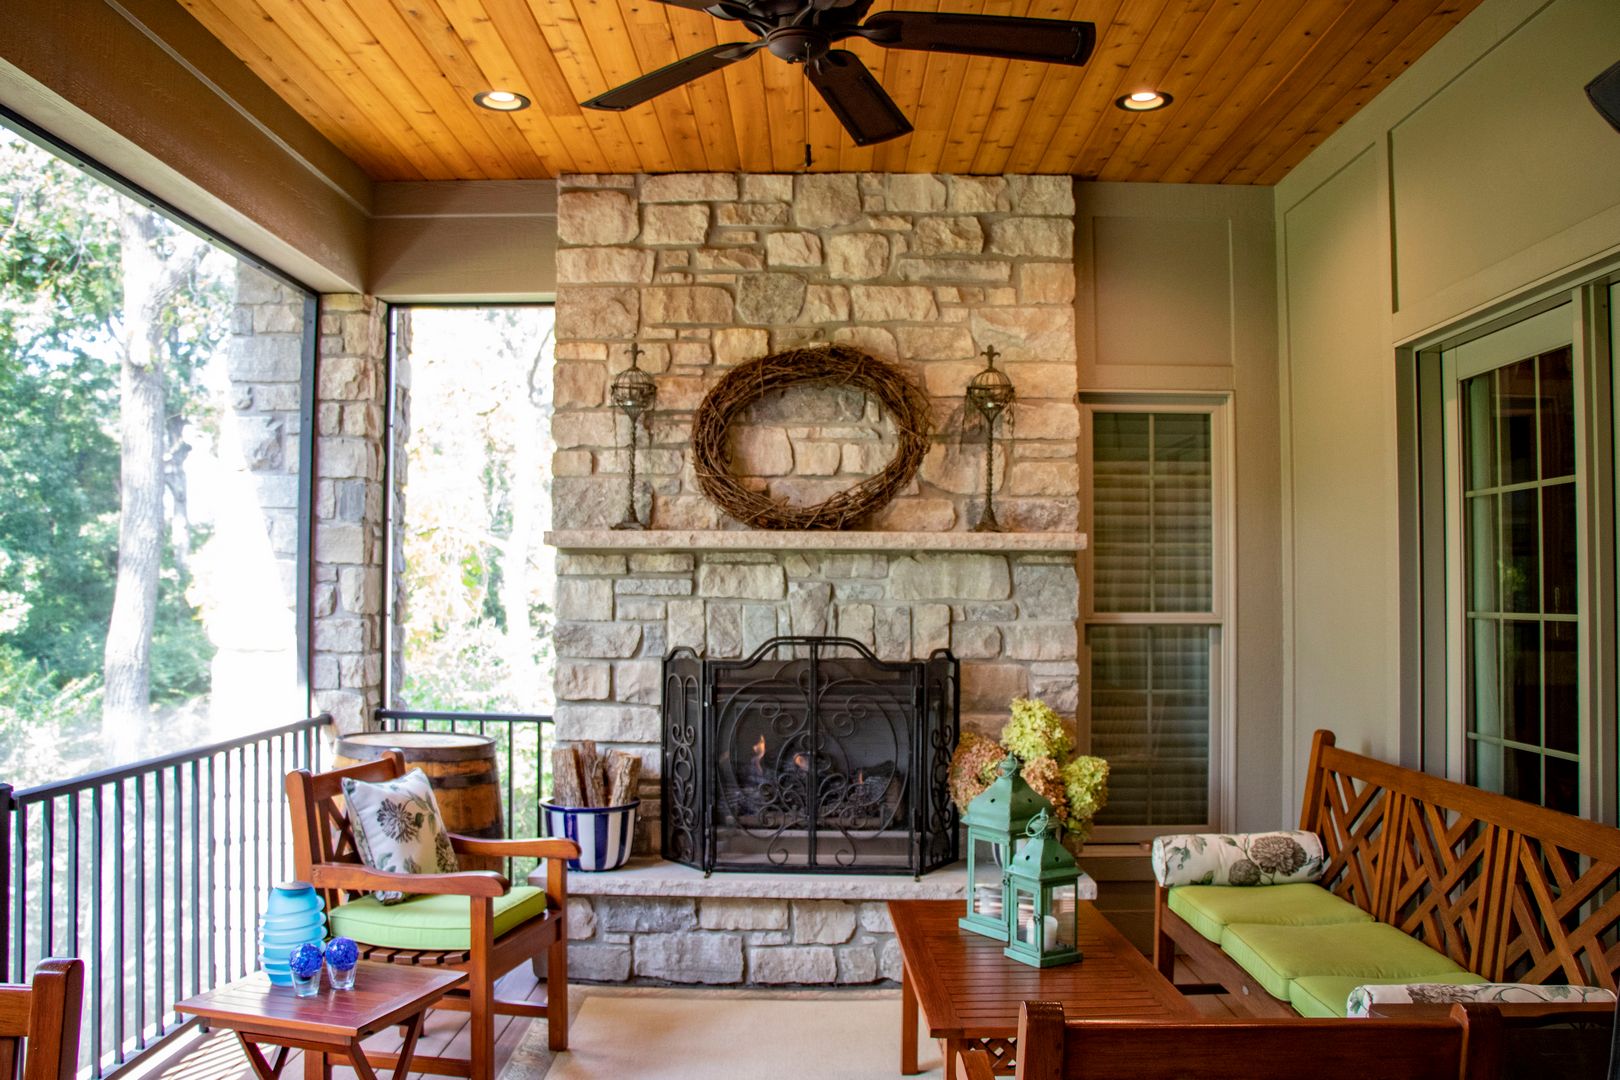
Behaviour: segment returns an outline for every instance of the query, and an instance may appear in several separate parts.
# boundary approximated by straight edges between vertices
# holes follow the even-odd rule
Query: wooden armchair
[[[456,853],[497,857],[534,857],[547,860],[544,909],[496,935],[496,899],[509,896],[511,884],[497,872],[471,871],[446,874],[407,874],[373,870],[362,864],[340,794],[344,777],[374,783],[398,778],[406,772],[403,756],[392,750],[379,760],[318,774],[296,769],[286,779],[294,839],[296,873],[322,893],[329,912],[362,894],[381,889],[433,896],[467,896],[467,948],[405,948],[367,943],[351,930],[365,960],[446,967],[469,973],[465,990],[453,991],[436,1007],[470,1012],[471,1061],[416,1055],[412,1071],[494,1080],[494,1017],[508,1015],[547,1019],[549,1047],[554,1051],[567,1049],[566,859],[578,857],[578,845],[566,839],[477,839],[451,834]],[[525,962],[536,966],[544,954],[548,997],[545,1004],[495,999],[494,982]],[[396,1065],[394,1055],[374,1055],[377,1065]],[[307,1076],[321,1076],[318,1063],[311,1063]],[[410,901],[385,911],[409,909]]]
[[[36,967],[31,985],[0,985],[0,1076],[8,1080],[72,1080],[76,1076],[83,994],[84,964],[78,959],[45,959]]]
[[[1491,1080],[1500,1064],[1501,1017],[1495,1005],[1455,1005],[1447,1016],[1415,1020],[1205,1019],[1183,1021],[1065,1020],[1061,1003],[1025,1001],[1022,1008],[1015,1054],[1018,1080],[1291,1080],[1304,1076],[1316,1080]],[[989,1054],[980,1049],[960,1053],[966,1080],[994,1080]]]

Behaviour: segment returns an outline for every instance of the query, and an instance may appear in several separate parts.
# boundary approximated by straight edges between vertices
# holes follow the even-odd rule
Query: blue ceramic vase
[[[326,935],[326,917],[322,900],[310,884],[303,882],[289,882],[274,886],[264,912],[258,920],[259,942],[259,963],[274,985],[292,986],[289,958],[294,949],[302,944],[323,942]]]

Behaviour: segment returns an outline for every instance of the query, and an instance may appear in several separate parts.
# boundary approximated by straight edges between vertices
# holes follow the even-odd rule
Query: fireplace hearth
[[[810,873],[925,873],[957,859],[957,821],[947,790],[948,766],[959,728],[959,668],[954,656],[940,649],[925,660],[886,663],[856,640],[831,637],[780,637],[769,640],[746,659],[705,660],[686,647],[671,651],[663,666],[662,743],[663,855],[704,871],[792,871]]]

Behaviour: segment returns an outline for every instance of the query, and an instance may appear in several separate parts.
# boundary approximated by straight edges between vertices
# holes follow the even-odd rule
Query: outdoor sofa
[[[1155,964],[1172,977],[1178,947],[1217,981],[1206,989],[1231,994],[1239,1007],[1256,1016],[1345,1017],[1351,1004],[1362,1014],[1380,1000],[1447,1001],[1478,995],[1493,1001],[1580,1001],[1598,997],[1578,988],[1615,989],[1620,950],[1609,951],[1620,923],[1620,830],[1339,749],[1332,733],[1321,729],[1314,737],[1298,833],[1176,836],[1155,839]],[[1418,984],[1413,990],[1379,989],[1392,984]],[[1352,990],[1373,985],[1351,1002]]]

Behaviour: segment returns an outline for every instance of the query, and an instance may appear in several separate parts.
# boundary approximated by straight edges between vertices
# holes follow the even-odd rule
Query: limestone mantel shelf
[[[548,531],[544,543],[563,551],[788,551],[1026,553],[1076,553],[1087,548],[1087,534],[1076,532],[888,532],[753,530],[632,530],[588,529]]]

